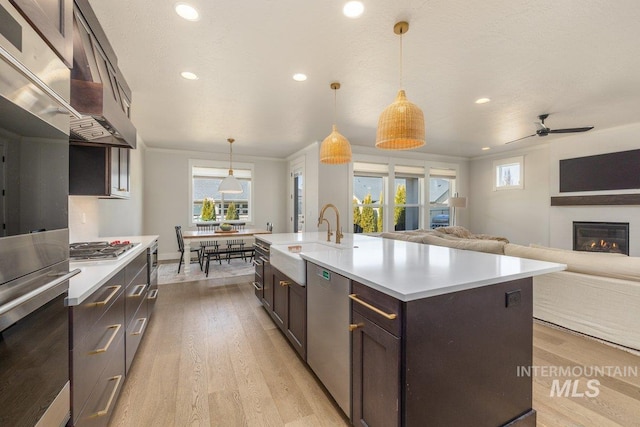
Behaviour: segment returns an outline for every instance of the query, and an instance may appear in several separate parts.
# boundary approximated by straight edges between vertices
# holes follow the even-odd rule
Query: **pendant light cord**
[[[334,125],[338,126],[337,125],[337,89],[333,89],[334,91]]]
[[[400,89],[404,88],[403,87],[403,53],[402,49],[403,45],[402,40],[403,36],[403,32],[401,30],[400,35]]]

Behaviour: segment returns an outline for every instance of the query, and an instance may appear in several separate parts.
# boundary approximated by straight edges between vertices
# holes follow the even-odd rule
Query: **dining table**
[[[182,232],[184,243],[185,254],[189,254],[191,249],[191,243],[194,242],[215,240],[222,239],[239,239],[247,237],[250,237],[261,234],[270,234],[272,232],[264,229],[250,228],[228,231],[216,230],[187,230]],[[190,262],[186,262],[184,269],[186,275],[190,272]]]

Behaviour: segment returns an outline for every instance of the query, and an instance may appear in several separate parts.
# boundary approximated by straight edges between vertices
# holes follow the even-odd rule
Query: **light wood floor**
[[[155,312],[118,401],[109,426],[146,426],[347,426],[348,422],[274,325],[253,294],[253,287],[249,283],[223,286],[207,281],[161,285]],[[538,412],[538,426],[553,427],[583,426],[587,427],[640,426],[640,377],[597,377],[601,384],[598,397],[550,397],[552,377],[534,376],[534,407]],[[569,333],[536,324],[534,328],[534,366],[639,366],[639,357]],[[586,383],[581,380],[580,391],[585,391]]]

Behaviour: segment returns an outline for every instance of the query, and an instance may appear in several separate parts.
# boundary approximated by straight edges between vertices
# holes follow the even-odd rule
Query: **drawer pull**
[[[261,291],[263,288],[259,286],[259,283],[254,281],[255,282],[252,282],[253,285],[256,290]]]
[[[148,318],[140,318],[135,322],[141,323],[141,325],[139,329],[131,334],[132,335],[141,335],[144,330],[147,319]]]
[[[93,303],[94,306],[102,306],[107,304],[116,294],[120,289],[123,286],[119,285],[116,285],[108,287],[108,289],[112,289],[112,292],[108,295],[106,299],[99,301]]]
[[[359,299],[356,294],[351,294],[350,293],[349,298],[358,303],[369,309],[382,316],[390,320],[396,319],[397,315],[393,313],[389,314]]]
[[[280,281],[279,282],[280,286],[284,287],[292,285],[291,284],[291,282],[282,280]]]
[[[158,289],[152,289],[148,298],[148,300],[153,300],[157,298],[158,293]]]
[[[255,266],[262,266],[262,264],[258,262],[256,262],[258,261],[254,259],[253,261],[252,259],[252,264]]]
[[[112,404],[121,381],[124,375],[118,375],[113,377],[109,378],[109,382],[115,381],[115,385],[111,393],[106,406],[104,409],[99,411],[94,414],[95,417],[99,417],[108,414],[110,408]]]
[[[349,331],[351,332],[359,328],[364,327],[364,323],[360,323],[356,324],[350,324],[349,327]]]
[[[130,296],[136,298],[141,296],[144,292],[146,288],[147,284],[139,284],[141,285],[137,285],[134,291]]]
[[[113,329],[113,332],[109,339],[104,347],[96,349],[90,352],[89,354],[92,355],[106,352],[109,348],[119,331],[122,325],[121,324],[117,324],[115,325],[111,325],[106,329]]]

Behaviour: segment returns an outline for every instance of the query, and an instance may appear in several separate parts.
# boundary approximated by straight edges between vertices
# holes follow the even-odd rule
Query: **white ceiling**
[[[337,128],[353,145],[374,146],[378,115],[393,101],[399,87],[400,61],[400,38],[392,32],[395,21],[408,20],[410,29],[403,39],[404,86],[408,99],[418,105],[425,113],[427,145],[417,151],[468,157],[485,154],[480,147],[491,146],[492,152],[528,146],[562,136],[534,137],[504,147],[505,142],[534,133],[538,114],[551,113],[546,123],[550,128],[593,126],[599,129],[640,121],[640,3],[636,0],[438,0],[363,0],[366,12],[356,20],[342,16],[343,0],[187,0],[201,12],[200,21],[188,22],[174,14],[174,0],[90,0],[117,55],[118,64],[133,91],[132,119],[148,147],[227,152],[227,137],[235,137],[234,152],[281,158],[324,138],[332,131],[334,96],[329,83],[339,81],[343,86],[337,93]],[[179,77],[182,70],[194,71],[201,79],[190,82]],[[300,83],[291,79],[295,72],[307,73],[308,81]],[[491,97],[492,102],[478,106],[473,101],[480,97]]]

